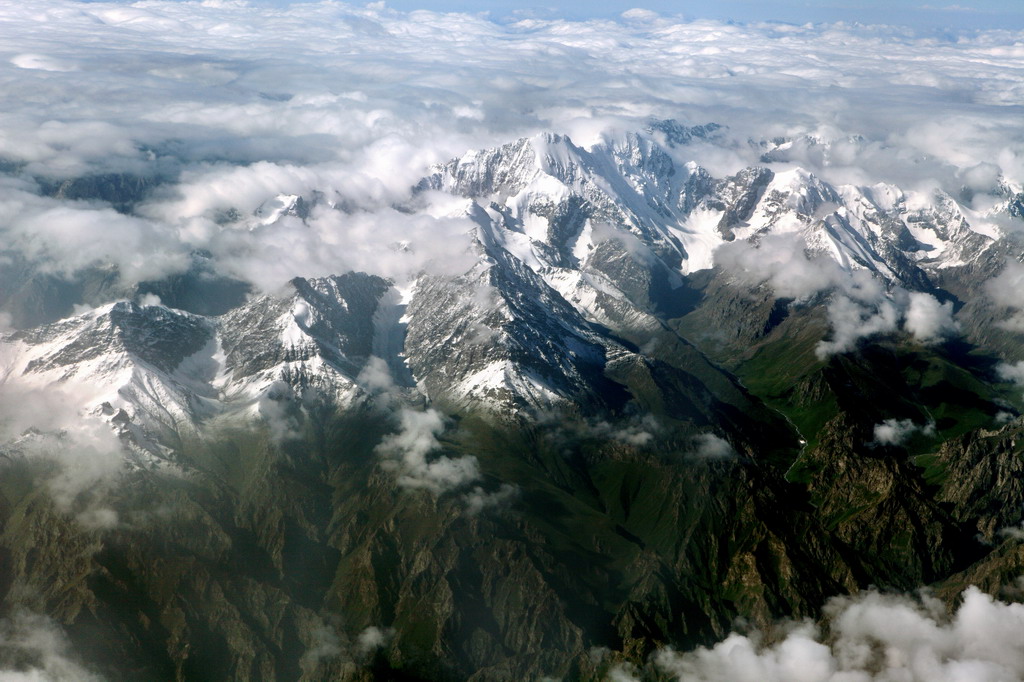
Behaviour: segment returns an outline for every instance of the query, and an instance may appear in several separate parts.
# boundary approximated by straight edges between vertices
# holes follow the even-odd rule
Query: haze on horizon
[[[775,0],[768,2],[749,0],[726,0],[712,4],[690,0],[598,0],[586,3],[565,0],[522,2],[511,0],[387,0],[386,7],[402,11],[421,9],[443,12],[485,13],[496,21],[513,21],[525,18],[560,18],[572,20],[599,18],[614,18],[631,9],[646,9],[667,16],[681,16],[686,19],[707,19],[745,23],[769,21],[796,24],[849,22],[906,26],[914,29],[948,31],[998,29],[1024,30],[1024,6],[1011,0],[964,0],[960,2],[915,0],[855,0]],[[279,5],[292,4],[283,0],[261,0]]]

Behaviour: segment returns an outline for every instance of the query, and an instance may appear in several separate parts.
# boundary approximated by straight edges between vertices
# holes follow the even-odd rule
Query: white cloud
[[[952,302],[940,303],[933,295],[917,292],[909,292],[897,287],[888,292],[881,280],[866,270],[854,270],[841,279],[836,293],[828,304],[828,318],[834,333],[830,340],[820,342],[815,350],[819,357],[853,350],[858,340],[870,336],[895,332],[902,322],[903,329],[923,343],[936,343],[957,332],[959,328],[952,316]]]
[[[106,529],[117,524],[117,513],[106,506],[104,496],[126,467],[121,443],[108,424],[80,411],[81,406],[89,403],[88,389],[75,390],[70,387],[38,389],[10,382],[0,383],[0,443],[15,460],[26,460],[52,464],[42,475],[44,483],[58,509],[75,516],[82,526],[92,529]]]
[[[802,301],[843,284],[849,277],[832,258],[816,255],[808,256],[806,242],[799,234],[783,234],[764,237],[757,245],[740,240],[723,244],[714,254],[715,264],[737,277],[748,286],[767,283],[778,297]]]
[[[929,10],[955,12],[976,12],[981,11],[977,8],[955,4],[941,6],[932,5],[928,4],[924,4],[919,7],[920,9]]]
[[[920,426],[909,419],[898,420],[900,419],[890,418],[874,426],[873,432],[874,436],[874,443],[881,445],[894,446],[902,445],[914,435],[918,433],[931,437],[935,436],[936,432],[935,424],[931,422]]]
[[[322,661],[344,657],[345,648],[334,624],[316,618],[309,632],[307,647],[300,659],[300,665],[307,674],[313,675]]]
[[[961,174],[965,187],[978,192],[985,192],[990,191],[997,187],[998,183],[1001,179],[1002,171],[998,165],[988,162],[981,162],[974,166],[965,169]]]
[[[386,361],[378,356],[371,356],[366,363],[356,378],[356,382],[367,391],[372,394],[389,394],[396,390],[396,385],[391,371]]]
[[[723,459],[736,456],[736,452],[732,447],[730,443],[723,438],[712,433],[704,433],[694,438],[695,448],[692,454],[696,457],[702,459]]]
[[[952,302],[941,303],[931,294],[907,291],[899,287],[888,289],[882,279],[865,269],[845,270],[831,257],[809,254],[806,243],[799,234],[784,234],[762,237],[758,243],[738,241],[725,244],[715,252],[715,263],[747,286],[769,285],[777,297],[806,301],[825,293],[831,293],[827,313],[832,331],[830,340],[821,340],[816,349],[819,359],[853,350],[859,340],[873,335],[895,332],[901,327],[922,343],[936,343],[959,331],[959,325],[953,318]]]
[[[1007,411],[1000,411],[994,416],[994,420],[996,424],[1000,425],[1008,423],[1014,420],[1016,416],[1012,413]]]
[[[537,425],[546,429],[546,435],[552,443],[564,449],[567,454],[575,449],[581,441],[597,441],[600,445],[609,444],[639,449],[658,448],[659,439],[665,432],[665,426],[653,414],[635,414],[613,421],[597,418],[582,419],[578,414],[567,413],[557,410],[530,411],[530,419]]]
[[[1007,538],[1018,541],[1024,540],[1024,525],[1017,525],[1019,526],[1006,527],[999,530],[998,535]]]
[[[593,420],[582,423],[571,422],[576,436],[581,437],[613,440],[628,445],[639,448],[649,446],[655,441],[657,436],[663,432],[664,428],[655,416],[649,413],[639,417],[635,417],[614,424],[604,420]]]
[[[10,63],[22,69],[31,69],[62,72],[78,70],[75,64],[55,59],[46,55],[24,53],[15,56],[10,59]]]
[[[999,323],[1005,328],[1013,331],[1024,332],[1024,287],[1024,264],[1009,259],[1000,274],[986,282],[985,291],[991,301],[1008,312],[1007,317]]]
[[[1024,385],[1024,361],[1013,364],[1003,363],[997,366],[996,370],[999,376],[1006,381]]]
[[[635,666],[629,663],[620,663],[615,665],[609,670],[607,678],[608,682],[640,682],[639,672]]]
[[[998,602],[973,586],[963,593],[963,602],[950,620],[943,616],[941,601],[926,597],[918,601],[871,591],[858,596],[832,599],[824,611],[830,637],[824,638],[820,626],[810,622],[789,625],[787,634],[779,640],[766,639],[760,632],[750,635],[732,634],[714,647],[681,653],[666,648],[654,655],[654,665],[662,674],[693,682],[893,682],[897,680],[939,682],[991,682],[1024,679],[1024,604]]]
[[[650,10],[637,7],[622,12],[620,16],[624,19],[632,21],[647,22],[655,21],[661,18],[657,12]]]
[[[300,665],[307,676],[322,677],[329,669],[325,666],[341,664],[345,670],[354,664],[358,666],[365,665],[379,649],[386,647],[395,636],[395,629],[388,627],[369,626],[359,633],[354,641],[350,641],[342,635],[341,619],[334,614],[326,617],[312,616],[305,638],[307,647],[300,659]]]
[[[5,238],[5,248],[18,250],[29,258],[41,263],[41,270],[66,274],[93,265],[115,264],[129,282],[162,277],[169,273],[184,270],[188,264],[186,248],[166,226],[154,221],[120,214],[109,207],[81,201],[68,201],[39,197],[31,191],[33,187],[21,180],[0,176],[0,232]]]
[[[833,354],[847,352],[854,349],[856,342],[862,338],[895,331],[898,327],[899,313],[893,302],[885,298],[879,298],[875,300],[856,299],[840,294],[833,299],[828,306],[828,315],[832,330],[832,340],[820,342],[815,350],[820,359]]]
[[[470,455],[453,458],[443,455],[431,458],[430,454],[442,447],[437,438],[446,428],[446,418],[439,412],[431,408],[421,412],[404,407],[399,410],[400,427],[398,432],[385,437],[375,450],[383,459],[382,466],[397,473],[399,486],[411,489],[423,489],[438,494],[458,489],[480,478],[478,460]]]
[[[259,397],[256,404],[257,412],[272,439],[278,442],[299,438],[301,434],[301,429],[305,416],[300,395],[296,393],[291,385],[285,381],[280,380],[273,382]]]
[[[156,294],[152,293],[147,293],[141,297],[139,301],[140,305],[145,306],[158,306],[162,305],[161,297]]]
[[[376,650],[386,646],[394,636],[395,632],[392,628],[382,628],[375,626],[370,626],[361,631],[356,640],[355,647],[357,654],[366,655],[375,652]]]
[[[475,517],[486,510],[494,510],[506,508],[519,497],[521,490],[518,485],[503,483],[497,490],[488,492],[479,486],[475,486],[473,490],[465,495],[466,514]]]
[[[958,331],[959,326],[953,318],[953,302],[940,303],[935,297],[925,293],[911,292],[909,296],[909,305],[905,313],[904,328],[924,343],[933,343],[945,337]]]
[[[821,358],[853,350],[859,340],[876,335],[895,332],[901,327],[923,344],[937,343],[959,332],[960,327],[953,317],[953,306],[951,302],[940,303],[932,294],[905,291],[897,286],[888,292],[880,280],[872,277],[867,271],[859,270],[851,273],[848,278],[842,279],[826,309],[832,330],[831,339],[819,342],[815,353]]]
[[[76,661],[66,636],[57,624],[48,617],[18,609],[10,616],[0,621],[0,665],[7,665],[16,660],[18,667],[0,668],[0,682],[99,682],[103,679]]]

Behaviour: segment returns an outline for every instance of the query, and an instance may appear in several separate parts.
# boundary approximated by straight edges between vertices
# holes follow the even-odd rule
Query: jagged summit
[[[726,178],[714,178],[696,161],[680,165],[650,134],[630,133],[583,150],[564,135],[542,134],[492,149],[471,152],[436,169],[418,186],[473,198],[497,217],[519,246],[521,259],[535,267],[588,268],[588,260],[600,242],[613,238],[638,244],[672,270],[686,275],[713,266],[713,250],[726,241],[797,232],[803,236],[812,252],[829,255],[845,268],[868,268],[888,280],[906,285],[922,280],[918,271],[957,267],[980,257],[1001,232],[991,220],[964,207],[944,193],[921,194],[890,186],[833,186],[799,167],[777,172],[765,167],[750,167]]]

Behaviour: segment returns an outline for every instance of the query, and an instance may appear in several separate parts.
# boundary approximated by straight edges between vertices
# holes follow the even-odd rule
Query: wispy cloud
[[[928,10],[950,12],[978,12],[983,11],[976,7],[967,6],[955,4],[940,6],[926,4],[919,6],[919,9]]]
[[[937,343],[957,333],[959,328],[953,317],[953,305],[949,302],[942,303],[929,293],[909,292],[897,286],[890,287],[867,270],[847,270],[831,257],[809,254],[805,241],[800,235],[783,234],[763,238],[756,244],[744,241],[729,242],[715,252],[715,263],[747,286],[763,284],[771,287],[776,296],[802,302],[828,293],[827,313],[831,328],[831,337],[819,343],[815,351],[820,358],[853,350],[860,339],[876,335],[896,332],[902,328],[919,342],[927,344]],[[994,289],[1012,298],[1017,294],[1003,286]]]
[[[39,680],[54,682],[102,682],[102,678],[84,667],[74,656],[68,639],[57,623],[47,617],[24,610],[18,610],[0,621],[0,680],[7,682],[28,682]]]

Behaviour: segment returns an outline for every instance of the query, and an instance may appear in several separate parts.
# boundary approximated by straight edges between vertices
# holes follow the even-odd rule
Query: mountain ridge
[[[20,604],[59,620],[87,663],[111,678],[233,679],[607,679],[619,664],[646,665],[663,648],[708,646],[728,635],[739,619],[767,629],[779,618],[815,617],[831,596],[876,587],[904,591],[931,584],[950,606],[972,581],[996,594],[1023,565],[1013,528],[1022,521],[1018,500],[1023,398],[1002,367],[1021,343],[986,292],[1016,250],[1013,198],[985,214],[945,194],[829,183],[801,169],[752,166],[718,179],[686,156],[690,145],[712,143],[718,127],[656,123],[585,149],[552,132],[467,154],[428,172],[397,212],[411,219],[439,195],[469,242],[456,265],[429,263],[401,279],[354,271],[294,279],[273,294],[244,289],[219,272],[217,255],[195,252],[189,273],[106,291],[118,301],[0,335],[0,385],[11,391],[68,397],[69,418],[47,431],[18,432],[0,447],[7,475],[0,477],[0,604]],[[252,216],[226,215],[221,230],[308,229],[322,211],[345,220],[353,209],[326,201],[327,190],[313,197],[274,192]],[[120,441],[107,478],[71,478],[83,449],[73,427],[97,423]],[[196,302],[206,290],[214,300],[191,312],[161,304]]]

